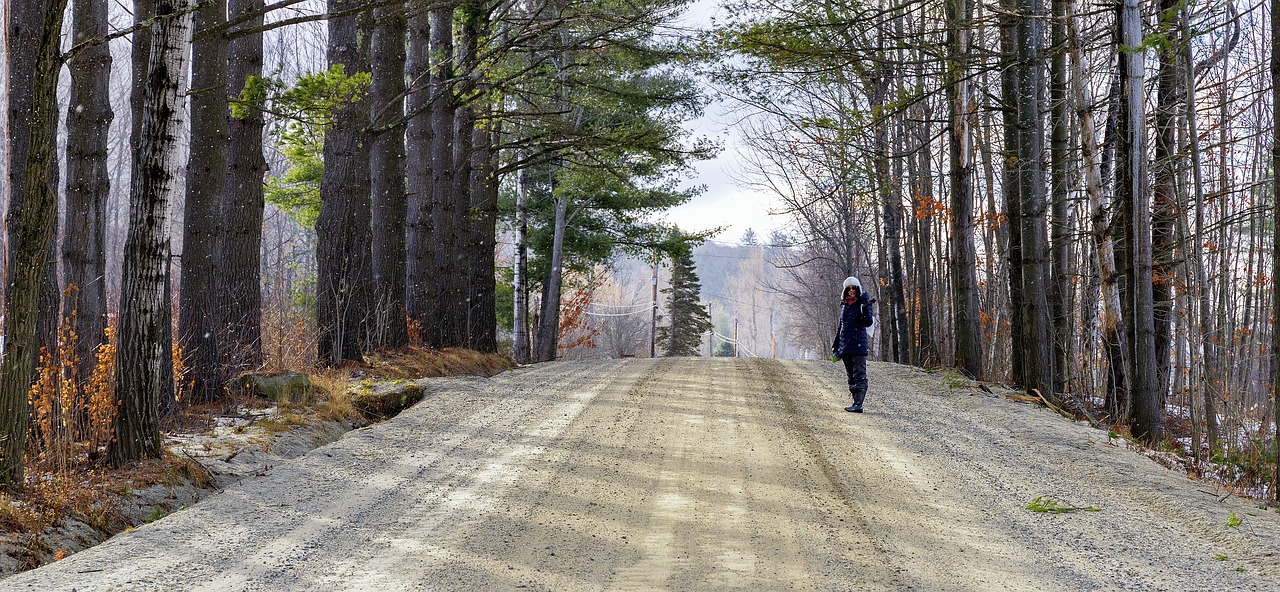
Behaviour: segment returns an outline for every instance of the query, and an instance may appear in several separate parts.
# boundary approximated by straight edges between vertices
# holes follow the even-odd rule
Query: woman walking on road
[[[849,389],[852,397],[852,405],[844,409],[849,412],[862,413],[867,388],[866,359],[869,354],[867,328],[872,326],[874,320],[872,304],[876,301],[862,290],[860,282],[855,277],[849,277],[843,281],[840,319],[832,346],[832,354],[843,361],[847,372]]]

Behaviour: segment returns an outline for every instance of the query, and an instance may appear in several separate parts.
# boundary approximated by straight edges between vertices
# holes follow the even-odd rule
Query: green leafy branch
[[[1062,514],[1067,513],[1072,513],[1080,511],[1093,512],[1098,512],[1102,510],[1097,506],[1079,507],[1045,496],[1036,496],[1026,507],[1029,511],[1040,513]]]

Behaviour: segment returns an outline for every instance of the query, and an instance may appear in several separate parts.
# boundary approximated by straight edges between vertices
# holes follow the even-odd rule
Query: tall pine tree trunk
[[[971,128],[975,105],[970,97],[967,75],[970,46],[969,22],[972,12],[968,0],[948,0],[946,4],[949,44],[947,71],[947,88],[950,111],[950,174],[951,194],[949,266],[952,296],[950,300],[955,342],[954,353],[955,366],[968,376],[977,379],[983,378],[979,326],[973,208],[973,164]]]
[[[219,317],[223,309],[219,301],[220,263],[218,256],[222,230],[222,197],[227,169],[227,40],[225,35],[204,33],[226,23],[226,0],[203,1],[195,14],[194,29],[197,35],[204,34],[192,43],[190,156],[187,167],[179,297],[178,338],[193,385],[193,400],[198,403],[210,402],[221,396],[225,380],[219,349],[222,324]]]
[[[497,174],[499,152],[494,148],[500,143],[501,123],[491,117],[485,126],[478,126],[475,131],[471,211],[473,215],[471,222],[472,247],[468,249],[471,262],[468,266],[470,279],[469,347],[481,352],[496,352],[498,348],[496,304],[496,252],[498,203],[499,193]],[[493,115],[493,106],[488,106],[488,114]]]
[[[376,303],[379,316],[375,344],[380,347],[398,348],[408,344],[405,305],[406,279],[406,241],[405,126],[397,121],[404,117],[404,81],[406,62],[405,44],[406,24],[402,5],[378,8],[376,15],[377,22],[372,41],[372,85],[370,95],[371,123],[375,133],[371,156],[372,178],[373,273]],[[396,122],[387,128],[387,122]]]
[[[408,23],[408,53],[406,59],[406,71],[409,87],[405,107],[411,115],[406,124],[406,194],[407,201],[406,224],[406,284],[405,303],[408,316],[416,330],[418,340],[429,339],[426,330],[434,324],[436,297],[434,269],[435,251],[431,218],[432,210],[432,184],[431,147],[433,139],[430,115],[432,87],[430,83],[430,17],[423,2],[411,2]]]
[[[110,103],[110,76],[112,60],[108,44],[101,43],[80,51],[67,62],[71,76],[70,105],[67,114],[67,172],[65,230],[62,253],[67,285],[76,287],[68,294],[64,305],[67,313],[76,312],[74,329],[78,337],[76,353],[79,363],[76,369],[81,381],[87,380],[96,362],[95,352],[103,342],[107,316],[106,277],[106,248],[107,200],[111,188],[107,165],[107,144],[109,128],[114,116]],[[108,0],[75,0],[73,8],[73,45],[106,35],[108,30]]]
[[[220,255],[223,316],[223,362],[230,371],[237,372],[259,367],[262,363],[261,322],[262,318],[261,253],[264,206],[263,180],[267,169],[262,142],[264,122],[262,113],[251,107],[243,118],[228,117],[228,159],[221,211],[224,231]],[[234,98],[240,96],[249,78],[263,75],[263,33],[255,33],[234,38],[229,45],[228,95]],[[229,18],[236,19],[262,11],[264,0],[229,0]],[[255,16],[242,26],[255,27],[263,23],[263,16]]]
[[[1051,302],[1051,314],[1054,336],[1052,353],[1055,370],[1053,387],[1056,393],[1064,393],[1070,386],[1069,368],[1073,332],[1071,326],[1072,316],[1073,286],[1071,268],[1076,258],[1072,248],[1073,215],[1069,199],[1069,182],[1070,168],[1069,141],[1070,129],[1067,79],[1066,52],[1060,49],[1066,47],[1067,0],[1052,0],[1051,44],[1058,49],[1053,55],[1051,62],[1050,98],[1051,120],[1050,158],[1052,242],[1050,256],[1052,267]]]
[[[54,9],[55,0],[29,0],[10,7],[10,19],[7,23],[8,61],[6,88],[8,106],[7,121],[8,138],[6,171],[9,189],[6,224],[13,228],[18,222],[25,199],[27,178],[30,170],[25,164],[30,142],[42,140],[32,138],[34,122],[32,116],[36,100],[33,73],[40,59],[38,46],[45,12]],[[56,354],[59,295],[57,280],[56,228],[47,242],[44,266],[37,292],[35,343],[37,357],[42,349]],[[8,264],[5,286],[13,282],[18,250],[30,245],[19,245],[12,230],[7,236],[6,260]],[[47,168],[45,183],[54,188],[58,186],[59,171],[56,164]],[[38,360],[33,357],[32,368]]]
[[[1117,195],[1130,214],[1128,241],[1125,249],[1132,316],[1126,319],[1129,325],[1130,384],[1132,396],[1131,432],[1139,439],[1151,441],[1160,436],[1157,366],[1155,354],[1152,279],[1151,213],[1147,184],[1147,160],[1143,68],[1142,39],[1142,14],[1137,0],[1124,0],[1119,7],[1118,29],[1121,52],[1122,93],[1121,97],[1120,138],[1117,148]]]
[[[1048,296],[1050,290],[1047,251],[1047,233],[1045,217],[1046,189],[1043,178],[1044,130],[1042,123],[1043,101],[1046,88],[1042,66],[1044,55],[1042,27],[1043,9],[1041,0],[1020,0],[1017,30],[1020,59],[1016,62],[1018,79],[1017,112],[1016,173],[1021,203],[1018,223],[1020,236],[1022,277],[1024,380],[1023,385],[1029,389],[1035,389],[1047,397],[1054,395],[1053,341]]]
[[[1017,63],[1018,48],[1017,9],[1016,0],[1004,0],[1001,4],[1000,29],[1002,64],[1002,90],[1001,101],[1003,133],[1003,178],[1002,182],[1006,221],[1008,226],[1008,242],[1006,266],[1009,285],[1009,304],[1011,327],[1011,381],[1016,384],[1026,384],[1025,359],[1023,352],[1025,346],[1023,277],[1021,220],[1022,212],[1017,153],[1019,142],[1018,98],[1020,91]]]
[[[465,309],[458,308],[457,257],[460,251],[456,236],[457,208],[459,204],[453,181],[454,175],[454,123],[456,108],[451,84],[454,70],[453,29],[453,3],[441,2],[431,10],[430,51],[432,59],[431,74],[431,122],[432,132],[431,157],[432,178],[431,191],[431,216],[434,248],[435,308],[436,315],[427,333],[432,344],[440,347],[459,346],[458,323],[465,323]]]
[[[470,347],[473,342],[471,331],[479,302],[472,290],[472,265],[476,262],[472,210],[476,165],[473,161],[476,125],[472,102],[476,100],[473,82],[478,65],[476,56],[479,30],[480,7],[474,2],[465,1],[459,3],[455,25],[456,38],[454,75],[460,80],[453,93],[457,97],[453,123],[453,172],[451,197],[454,201],[453,237],[454,253],[452,264],[451,293],[452,298],[448,305],[452,310],[455,334],[451,345]]]
[[[23,485],[23,459],[28,421],[28,394],[39,346],[36,340],[39,293],[57,221],[57,193],[49,181],[55,163],[58,120],[57,107],[57,79],[61,64],[60,41],[65,0],[47,2],[29,2],[10,6],[10,22],[6,23],[10,48],[9,78],[4,86],[10,101],[23,97],[18,107],[25,103],[27,122],[12,139],[8,165],[11,183],[16,175],[22,182],[22,186],[10,185],[10,200],[18,193],[21,197],[16,207],[12,202],[6,226],[10,243],[9,276],[6,286],[4,350],[0,373],[0,488],[19,491]],[[10,102],[10,134],[14,133],[14,105]],[[22,157],[21,165],[15,166],[15,157]]]
[[[336,364],[346,360],[361,360],[368,341],[372,319],[371,210],[368,123],[368,101],[367,97],[343,107],[335,114],[334,121],[324,135],[324,173],[320,189],[321,209],[317,224],[317,321],[319,332],[318,358],[322,363]],[[341,65],[348,76],[367,71],[368,30],[363,27],[361,15],[329,19],[328,61],[330,65]],[[359,7],[359,0],[338,0],[330,4],[330,11],[339,12]]]
[[[112,443],[108,446],[108,458],[116,466],[144,458],[158,458],[162,450],[159,423],[160,404],[172,393],[170,347],[165,330],[171,319],[167,296],[169,245],[169,207],[177,191],[178,150],[176,145],[184,111],[179,90],[187,65],[185,47],[190,30],[190,16],[177,16],[188,8],[190,0],[157,0],[154,5],[155,24],[150,34],[150,61],[146,72],[142,119],[130,197],[130,221],[125,247],[115,387],[119,402]]]
[[[539,320],[539,326],[536,343],[537,350],[536,361],[551,361],[556,359],[558,347],[561,291],[563,272],[563,254],[564,236],[567,226],[567,211],[568,199],[562,196],[556,196],[552,251],[548,276],[544,281],[544,293]]]

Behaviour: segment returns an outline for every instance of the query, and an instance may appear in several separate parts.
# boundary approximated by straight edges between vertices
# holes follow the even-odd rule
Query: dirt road
[[[388,422],[359,430],[294,462],[271,468],[268,476],[219,493],[187,509],[47,567],[0,581],[3,590],[639,590],[786,589],[809,590],[1280,590],[1280,515],[1165,470],[1136,453],[1108,443],[1107,434],[1059,419],[1046,410],[943,385],[938,377],[905,367],[872,364],[868,414],[845,414],[842,368],[831,363],[758,360],[663,359],[538,365],[487,379],[441,379],[426,400]],[[1045,495],[1097,511],[1047,515],[1024,509],[1032,498]],[[1237,529],[1225,524],[1231,512],[1244,519]]]

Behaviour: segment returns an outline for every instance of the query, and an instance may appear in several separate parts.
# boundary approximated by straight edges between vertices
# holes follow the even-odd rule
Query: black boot
[[[861,412],[861,408],[860,401],[858,395],[858,390],[851,387],[850,392],[852,399],[852,404],[849,406],[844,408],[845,411],[850,412]]]
[[[845,410],[858,413],[863,413],[863,403],[866,393],[867,388],[859,388],[857,389],[852,389],[851,391],[853,399],[853,405]]]

